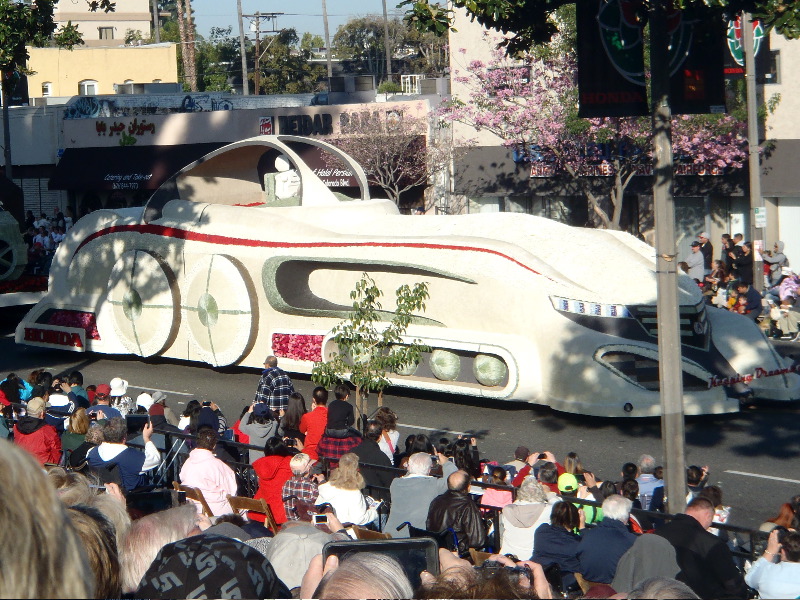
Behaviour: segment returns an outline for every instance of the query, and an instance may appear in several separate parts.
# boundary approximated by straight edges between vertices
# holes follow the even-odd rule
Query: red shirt
[[[260,458],[251,465],[259,478],[259,487],[254,497],[255,499],[264,498],[269,506],[278,525],[284,523],[287,519],[283,502],[282,489],[284,485],[293,475],[290,466],[291,456],[268,456]],[[264,516],[257,513],[248,513],[249,518],[264,523]]]
[[[316,461],[318,457],[317,447],[326,429],[328,410],[326,406],[318,406],[313,410],[303,415],[300,422],[299,429],[306,437],[303,452]]]
[[[232,429],[236,437],[236,441],[243,444],[250,444],[250,437],[247,435],[241,432],[240,427],[241,420],[237,420],[231,429]]]

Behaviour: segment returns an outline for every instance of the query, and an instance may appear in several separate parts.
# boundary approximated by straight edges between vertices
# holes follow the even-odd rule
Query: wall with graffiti
[[[218,92],[216,93],[198,93],[176,94],[102,96],[80,96],[72,98],[68,104],[64,116],[64,120],[118,117],[127,117],[147,115],[160,115],[264,108],[309,106],[314,95],[308,94],[261,96],[239,96]]]

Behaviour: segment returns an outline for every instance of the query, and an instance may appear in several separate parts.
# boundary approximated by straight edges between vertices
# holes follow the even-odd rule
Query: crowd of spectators
[[[363,421],[354,413],[347,386],[336,386],[331,404],[325,387],[314,388],[310,412],[301,393],[290,391],[283,402],[255,401],[231,427],[215,402],[191,401],[181,415],[171,413],[162,392],[143,393],[132,399],[122,378],[86,387],[78,371],[60,377],[39,371],[24,379],[12,373],[0,383],[6,426],[0,440],[0,511],[6,540],[0,593],[3,597],[188,598],[194,597],[339,598],[362,597],[409,598],[539,598],[562,597],[780,598],[800,596],[800,495],[788,500],[761,526],[767,545],[746,561],[735,553],[740,543],[724,529],[730,512],[719,487],[709,484],[708,466],[687,468],[686,511],[674,516],[664,514],[664,485],[657,461],[648,454],[622,464],[619,475],[602,479],[573,451],[562,456],[518,446],[508,457],[482,457],[475,438],[437,439],[414,433],[400,443],[396,414],[385,406]],[[326,544],[354,538],[428,536],[439,543],[438,566],[410,573],[411,564],[377,551],[322,557]],[[177,506],[146,507],[140,500],[158,495],[167,461],[178,461],[179,483],[200,492],[206,504],[192,500]],[[265,500],[268,512],[236,513],[230,498],[245,495],[251,482],[258,484],[253,497]],[[635,508],[654,512],[632,514]]]
[[[23,239],[28,247],[28,271],[33,274],[47,274],[53,255],[57,247],[63,240],[67,231],[73,226],[74,216],[72,209],[67,206],[66,214],[55,206],[52,216],[49,218],[43,211],[38,218],[28,209],[25,221],[20,227],[23,234]]]
[[[754,287],[754,249],[751,242],[744,241],[742,234],[724,234],[721,239],[721,251],[719,259],[714,259],[714,250],[706,232],[701,232],[691,244],[690,254],[680,266],[700,287],[708,305],[717,307],[746,316],[754,321],[766,318],[765,327],[771,338],[800,342],[800,304],[798,297],[800,278],[790,267],[789,260],[784,252],[784,242],[776,241],[771,250],[763,250],[760,254],[763,265],[764,292],[762,296]]]

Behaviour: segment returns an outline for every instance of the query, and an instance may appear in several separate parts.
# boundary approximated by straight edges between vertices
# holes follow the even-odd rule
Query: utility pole
[[[327,74],[329,81],[329,88],[330,86],[330,80],[333,76],[332,67],[331,47],[330,40],[328,18],[326,3],[326,0],[322,0],[322,7],[324,31],[326,50],[327,70]]]
[[[386,80],[391,82],[392,68],[391,59],[392,47],[389,35],[389,28],[387,10],[386,0],[382,0],[383,15],[384,23],[384,44],[386,56],[386,73],[387,75]]]
[[[261,14],[257,11],[255,14],[255,50],[254,73],[254,95],[260,95],[260,71],[259,67],[260,49],[260,24]]]
[[[161,42],[160,35],[160,24],[159,15],[158,0],[151,0],[151,5],[153,13],[153,19],[154,39],[157,44]]]
[[[247,64],[245,39],[242,10],[242,4],[241,0],[237,0],[237,12],[239,31],[239,43],[241,60],[242,76],[242,95],[249,95],[249,84],[247,74]]]
[[[744,46],[748,132],[749,193],[751,210],[750,215],[750,239],[753,244],[754,262],[753,285],[759,292],[763,292],[764,286],[763,264],[760,251],[755,250],[756,241],[760,240],[762,244],[761,250],[764,250],[765,229],[757,227],[755,218],[756,208],[764,209],[764,202],[761,191],[759,143],[759,124],[757,111],[756,68],[754,42],[753,21],[751,15],[745,12],[741,15],[742,29],[742,42]]]
[[[682,512],[685,508],[685,443],[679,314],[674,202],[672,189],[673,179],[673,155],[671,133],[671,111],[669,97],[669,77],[666,3],[670,0],[652,0],[650,9],[651,61],[652,76],[654,180],[653,193],[655,224],[657,291],[657,320],[662,439],[665,468],[665,479],[668,513]]]
[[[276,36],[281,30],[277,30],[277,17],[285,13],[280,12],[264,13],[258,11],[252,15],[243,15],[244,18],[253,19],[250,28],[255,34],[255,49],[254,72],[254,95],[260,95],[260,71],[259,67],[262,56],[267,50]],[[270,33],[275,34],[265,48],[263,53],[261,52],[260,37],[260,33]],[[261,27],[262,20],[273,23],[272,29],[262,32]]]

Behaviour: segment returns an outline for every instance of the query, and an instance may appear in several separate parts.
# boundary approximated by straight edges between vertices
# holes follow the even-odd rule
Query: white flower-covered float
[[[52,267],[49,291],[21,322],[15,335],[18,343],[96,352],[159,356],[224,365],[262,366],[265,355],[276,354],[286,370],[305,373],[333,350],[329,331],[351,308],[350,291],[366,270],[385,291],[421,281],[429,282],[430,301],[408,330],[408,340],[419,338],[433,349],[418,366],[410,365],[392,379],[400,386],[503,400],[518,400],[544,404],[563,411],[602,416],[651,416],[659,413],[655,262],[653,249],[626,233],[569,227],[541,217],[506,213],[447,216],[403,216],[389,200],[370,199],[363,170],[334,147],[316,140],[286,136],[254,138],[226,146],[185,168],[154,193],[144,208],[97,211],[78,221],[59,248]],[[698,289],[687,277],[680,278],[682,358],[686,414],[713,414],[739,410],[739,396],[788,401],[800,398],[800,376],[770,346],[758,328],[746,317],[705,307]],[[335,156],[349,171],[361,195],[353,199],[331,191],[303,159],[310,151]]]

